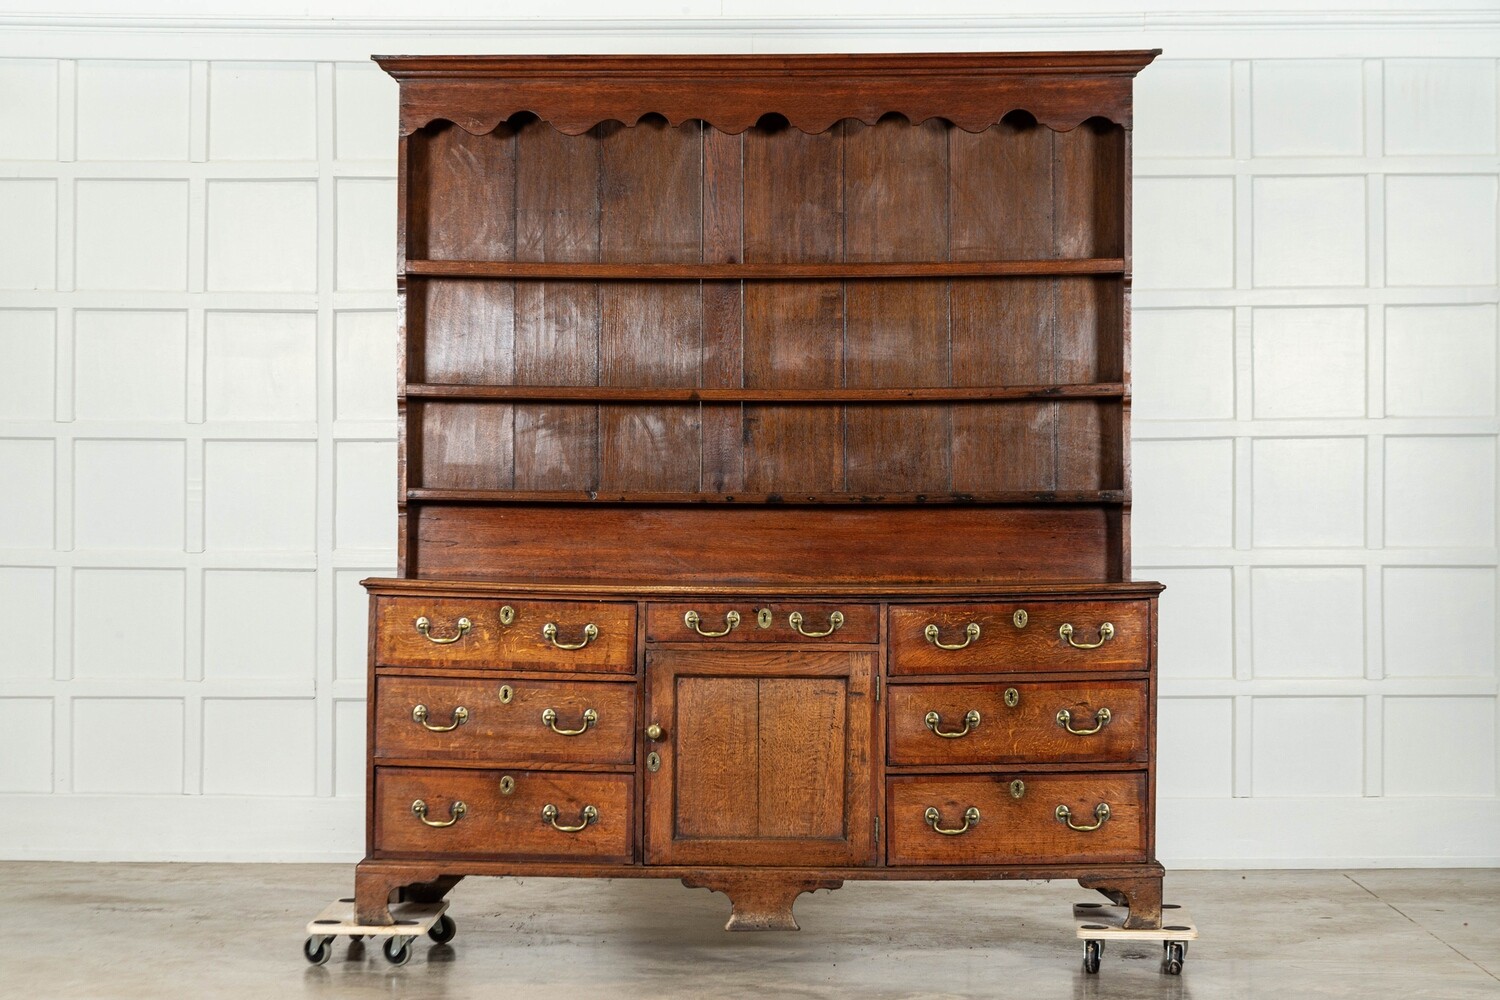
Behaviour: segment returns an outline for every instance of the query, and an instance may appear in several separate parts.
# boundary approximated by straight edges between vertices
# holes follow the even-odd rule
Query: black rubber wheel
[[[452,940],[456,934],[456,922],[445,913],[428,929],[428,937],[437,944],[445,944]]]
[[[382,947],[383,955],[392,965],[401,966],[408,962],[412,953],[412,938],[408,935],[386,937]]]
[[[316,966],[325,965],[331,958],[333,937],[308,937],[303,945],[304,956],[309,963]]]
[[[1083,965],[1084,971],[1089,974],[1096,974],[1099,970],[1101,962],[1101,956],[1104,949],[1104,943],[1099,940],[1085,940],[1085,953]]]
[[[1164,957],[1163,968],[1166,974],[1175,976],[1180,975],[1185,959],[1185,950],[1184,943],[1180,942],[1169,941],[1164,943]]]

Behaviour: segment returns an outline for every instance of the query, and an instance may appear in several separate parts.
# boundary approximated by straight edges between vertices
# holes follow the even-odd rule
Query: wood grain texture
[[[516,258],[520,261],[597,261],[600,254],[600,145],[595,136],[573,140],[538,122],[519,129],[516,146]],[[596,387],[599,381],[600,321],[599,287],[589,281],[516,282],[515,287],[515,385],[563,385]],[[583,406],[519,407],[515,412],[515,489],[588,489],[597,486],[599,451],[598,410]]]
[[[377,679],[374,753],[381,758],[483,761],[514,766],[538,762],[612,764],[632,763],[636,741],[636,686],[630,683],[518,680],[505,674],[478,679],[394,677],[382,676]],[[467,710],[467,719],[450,732],[432,732],[412,717],[416,705],[426,705],[428,726],[450,726],[458,706]],[[549,708],[557,713],[557,729],[586,729],[580,736],[561,736],[542,721],[542,713]],[[598,722],[585,727],[583,714],[592,709]],[[503,702],[499,694],[502,684],[512,691],[510,702]]]
[[[605,261],[697,261],[702,245],[701,128],[693,124],[675,129],[653,119],[630,129],[613,124],[601,126],[601,258]],[[701,292],[697,287],[622,281],[600,285],[600,383],[606,385],[699,385],[703,322]],[[605,489],[628,485],[665,489],[698,490],[702,457],[698,407],[604,407],[600,409],[601,455],[599,485]]]
[[[1129,862],[1146,860],[1146,777],[1143,773],[1057,774],[1040,775],[1006,771],[992,775],[960,776],[889,777],[887,784],[888,862],[894,865],[952,864],[999,864],[1008,862],[1049,861]],[[1057,805],[1068,806],[1077,825],[1093,825],[1097,804],[1107,803],[1112,813],[1099,829],[1087,833],[1071,830],[1054,816]],[[941,827],[960,829],[966,809],[979,808],[980,820],[965,833],[951,836],[937,833],[923,817],[929,807],[938,808]],[[1021,779],[1026,786],[1019,800],[1011,795],[1011,781]]]
[[[767,55],[455,56],[375,56],[375,61],[402,84],[401,131],[404,135],[441,117],[473,132],[487,132],[519,112],[532,112],[567,134],[581,134],[605,119],[633,124],[648,115],[661,115],[674,125],[701,118],[724,132],[741,133],[769,112],[780,113],[805,133],[822,133],[840,119],[855,118],[869,124],[894,111],[913,123],[943,116],[969,131],[980,131],[1019,108],[1053,128],[1067,130],[1096,115],[1127,126],[1131,123],[1131,81],[1161,50],[1097,52]]]
[[[1005,679],[983,684],[890,684],[887,694],[887,760],[893,765],[972,764],[1127,761],[1143,762],[1147,759],[1147,694],[1145,682],[1029,682]],[[1056,720],[1059,710],[1069,710],[1073,729],[1093,728],[1099,708],[1109,708],[1112,718],[1096,735],[1072,735]],[[939,738],[925,722],[928,712],[939,712],[939,728],[948,733],[963,731],[966,713],[979,711],[980,723],[961,738]],[[1006,704],[1006,689],[1017,691],[1016,706]]]
[[[922,584],[948,581],[982,585],[1041,579],[1052,581],[1101,581],[1109,578],[1105,513],[1097,507],[1048,505],[991,508],[954,506],[804,507],[789,506],[610,506],[592,510],[582,531],[570,507],[518,504],[500,507],[428,506],[418,511],[418,549],[408,567],[416,576],[431,579],[589,582],[610,580],[647,584],[660,580],[667,566],[675,579],[697,583],[720,582],[751,590],[773,589],[776,585],[817,583],[835,589],[846,583]]]
[[[827,264],[841,260],[844,216],[843,166],[844,148],[839,131],[810,136],[778,125],[753,130],[744,136],[743,222],[745,262],[749,265]],[[743,344],[744,386],[748,389],[828,390],[843,385],[844,287],[838,282],[772,283],[744,282]],[[743,410],[743,490],[835,491],[844,489],[844,414],[838,407],[746,406]]]
[[[1150,664],[1151,635],[1149,601],[1032,601],[1020,600],[1004,603],[891,608],[889,632],[892,674],[989,673],[1034,670],[1147,670]],[[1100,641],[1100,626],[1107,621],[1114,626],[1113,636],[1095,649],[1077,649],[1059,634],[1064,622],[1074,627],[1073,642],[1086,645]],[[967,626],[980,625],[980,636],[962,649],[942,649],[926,638],[925,629],[932,624],[938,625],[938,641],[951,645],[965,643]],[[1027,625],[1018,628],[1013,621],[1016,610],[1027,612]]]
[[[786,643],[810,647],[847,644],[875,644],[879,638],[879,605],[842,602],[768,601],[751,599],[734,602],[653,602],[646,609],[646,640],[651,643],[706,642],[711,644]],[[740,625],[724,636],[706,641],[685,622],[685,614],[695,610],[701,615],[701,629],[720,632],[725,626],[727,612],[734,611],[740,615]],[[810,636],[797,632],[790,623],[790,615],[796,613],[804,616],[801,624],[804,632],[822,632],[830,629],[831,615],[836,612],[843,616],[843,624],[826,636]],[[762,629],[757,620],[760,611],[770,612],[770,626]]]
[[[646,774],[646,858],[653,864],[774,864],[777,858],[796,856],[802,864],[871,864],[874,860],[875,762],[870,752],[875,732],[874,676],[878,657],[872,652],[647,649],[647,717],[664,722],[664,740],[651,745],[662,755],[661,771]]]
[[[626,775],[520,771],[378,767],[375,774],[375,840],[377,853],[408,855],[480,856],[626,863],[634,859],[633,777]],[[541,815],[546,804],[556,805],[559,825],[579,825],[584,805],[594,805],[598,812],[597,820],[575,834],[557,831]],[[423,824],[411,809],[414,801],[424,801],[429,821],[447,822],[454,802],[465,802],[465,814],[450,827],[434,828]],[[514,778],[514,790],[509,796],[499,791],[502,776]]]
[[[535,668],[571,672],[635,673],[636,605],[593,601],[558,601],[546,602],[458,597],[394,597],[377,600],[375,614],[377,639],[373,653],[377,664],[397,666],[468,666],[494,670]],[[557,624],[557,642],[580,643],[588,624],[596,625],[598,637],[579,650],[560,650],[542,632],[548,623]],[[460,635],[459,619],[467,618],[472,626],[451,644],[431,641]],[[515,618],[509,626],[500,621],[504,607],[513,608]],[[422,616],[430,620],[426,636],[415,625]]]

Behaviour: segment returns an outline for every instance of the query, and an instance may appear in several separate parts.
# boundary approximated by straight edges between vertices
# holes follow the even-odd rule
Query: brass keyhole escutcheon
[[[1006,706],[1010,708],[1014,708],[1018,705],[1020,696],[1018,689],[1011,687],[1005,690],[1003,694],[1003,699]]]
[[[661,766],[661,758],[658,752],[653,751],[647,754],[646,765],[648,771],[654,773],[659,771]]]
[[[502,704],[508,704],[512,701],[514,694],[513,688],[506,683],[499,688],[499,699]]]
[[[756,616],[756,623],[758,628],[763,629],[767,629],[771,627],[773,623],[773,614],[771,608],[762,608],[757,611]]]
[[[505,775],[500,778],[499,787],[500,793],[505,796],[513,794],[515,787],[515,780],[513,776],[509,775]]]
[[[1019,629],[1025,628],[1028,623],[1029,617],[1025,609],[1017,609],[1013,614],[1012,618],[1014,626]]]
[[[1015,779],[1010,784],[1009,788],[1011,796],[1015,799],[1020,799],[1024,796],[1026,788],[1024,781],[1020,779]]]
[[[499,620],[502,626],[509,626],[514,623],[516,616],[515,608],[509,605],[505,605],[500,609],[499,616]]]

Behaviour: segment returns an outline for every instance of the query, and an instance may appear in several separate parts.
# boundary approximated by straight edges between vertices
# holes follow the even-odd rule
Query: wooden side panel
[[[1054,132],[1017,115],[982,133],[949,130],[952,225],[950,244],[953,259],[972,260],[1048,257],[1054,253],[1052,181]],[[1001,281],[966,279],[952,282],[952,365],[954,385],[1035,385],[1053,382],[1053,339],[1057,305],[1054,279],[1025,278]],[[953,490],[970,491],[1055,488],[1056,413],[1052,402],[1023,402],[1001,406],[961,404],[952,407]]]
[[[600,251],[600,143],[596,132],[570,138],[538,121],[521,128],[517,138],[516,187],[516,259],[523,261],[598,261]],[[516,282],[515,319],[515,383],[525,385],[597,385],[599,380],[600,315],[599,286],[590,282]],[[515,488],[521,490],[591,489],[597,487],[599,438],[597,407],[540,406],[518,408],[515,420]]]
[[[663,580],[769,587],[779,582],[836,585],[840,583],[1013,582],[1020,580],[1101,581],[1112,578],[1106,547],[1107,513],[1102,508],[1070,505],[986,508],[961,506],[786,507],[602,505],[588,508],[586,529],[578,527],[584,513],[576,506],[517,505],[423,507],[418,514],[418,550],[410,568],[422,579],[651,583]]]
[[[675,792],[673,838],[754,837],[757,831],[756,794],[759,772],[757,731],[759,726],[757,690],[758,682],[754,678],[689,676],[676,679],[676,715],[672,723],[675,734]]]
[[[604,262],[684,262],[700,260],[702,241],[701,128],[694,122],[675,129],[659,119],[649,118],[630,128],[611,122],[598,126],[602,142],[600,255]],[[702,337],[701,288],[690,282],[620,282],[601,283],[600,382],[605,385],[695,386],[699,385]],[[601,457],[599,488],[692,491],[699,489],[701,456],[699,413],[697,407],[603,406],[600,413]]]
[[[758,126],[744,135],[744,249],[746,262],[833,262],[840,259],[844,207],[841,174],[844,145],[839,127],[812,136],[790,127]],[[749,387],[826,388],[843,384],[843,288],[839,282],[745,283],[744,288],[744,384]],[[834,491],[844,489],[844,413],[838,406],[744,406],[744,488],[753,491]]]
[[[845,682],[836,678],[782,678],[759,680],[758,771],[758,837],[843,840],[847,835],[845,812],[849,781],[852,777],[847,766],[848,707],[849,693]]]
[[[846,209],[844,258],[850,261],[945,260],[949,242],[947,123],[935,119],[914,127],[902,118],[887,118],[872,126],[846,121],[844,182]],[[940,386],[949,384],[949,295],[946,281],[861,281],[846,283],[845,378],[850,386]],[[846,475],[851,492],[944,490],[951,482],[949,415],[946,407],[858,406],[847,410]]]

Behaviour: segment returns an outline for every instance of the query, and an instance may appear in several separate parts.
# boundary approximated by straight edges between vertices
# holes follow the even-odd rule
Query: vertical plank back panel
[[[517,193],[516,258],[522,261],[591,262],[600,256],[600,142],[596,130],[580,136],[567,136],[540,122],[533,122],[519,130],[517,138],[516,189]],[[597,385],[599,380],[600,304],[598,284],[579,281],[523,281],[516,284],[515,319],[515,383],[535,385]],[[597,407],[543,405],[517,408],[515,427],[515,487],[519,490],[593,489],[598,483],[599,436]]]
[[[843,211],[841,126],[813,136],[771,119],[744,134],[744,250],[746,262],[834,262],[840,258]],[[744,282],[744,383],[747,387],[828,388],[840,386],[842,377],[843,289],[838,281],[780,283]],[[844,415],[840,406],[744,406],[744,489],[755,491],[835,491],[844,489]]]
[[[845,259],[852,261],[945,260],[949,240],[948,123],[935,119],[916,126],[894,115],[871,126],[845,121]],[[848,282],[846,286],[845,379],[850,386],[940,386],[949,384],[949,295],[946,281],[881,280]],[[859,406],[848,410],[846,472],[848,489],[859,492],[945,490],[951,484],[951,455],[947,408],[933,407]]]
[[[631,128],[612,122],[598,126],[602,141],[600,254],[603,261],[664,263],[700,260],[702,251],[702,128],[694,121],[676,129],[650,116]],[[697,386],[701,380],[702,293],[697,283],[610,281],[601,284],[600,383],[606,385]],[[698,490],[701,459],[700,421],[697,407],[601,406],[601,489]]]
[[[952,222],[951,251],[955,259],[971,260],[1051,257],[1054,248],[1052,182],[1053,132],[1022,115],[1014,115],[981,133],[950,130]],[[1053,380],[1053,342],[1056,313],[1055,279],[1018,278],[999,281],[968,279],[952,282],[952,352],[954,385],[1045,385]],[[1021,402],[1006,405],[958,404],[953,411],[953,489],[961,491],[1049,489],[1055,485],[1056,406],[1048,402]]]
[[[729,135],[709,127],[703,134],[702,261],[709,263],[735,263],[744,261],[743,186],[743,135]],[[702,386],[730,388],[743,386],[743,282],[704,282],[703,287],[703,331]],[[732,492],[743,490],[742,405],[704,405],[702,412],[703,429],[702,488],[707,491]]]

